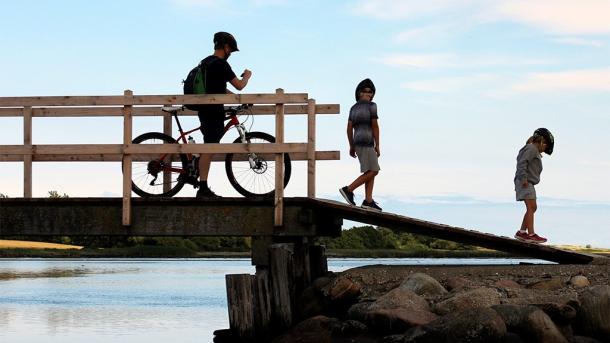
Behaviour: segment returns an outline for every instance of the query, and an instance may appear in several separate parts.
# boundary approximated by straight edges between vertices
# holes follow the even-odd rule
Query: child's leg
[[[526,207],[526,212],[524,216],[524,221],[521,227],[525,226],[525,228],[527,228],[529,234],[531,235],[535,233],[534,226],[534,214],[537,210],[537,206],[536,199],[526,199],[524,200]]]
[[[379,173],[376,171],[373,172],[369,171],[369,172],[373,173],[372,177],[365,183],[365,200],[370,204],[373,200],[372,196],[374,185],[375,176]]]
[[[348,186],[348,191],[352,192],[363,184],[364,184],[372,178],[377,174],[377,172],[369,171],[367,171],[361,175]]]

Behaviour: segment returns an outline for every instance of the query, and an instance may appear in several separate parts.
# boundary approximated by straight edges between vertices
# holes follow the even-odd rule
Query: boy
[[[370,79],[365,79],[358,84],[355,93],[357,103],[353,105],[350,111],[347,127],[347,134],[350,147],[350,156],[354,158],[358,157],[362,174],[348,186],[343,187],[339,190],[341,194],[349,204],[356,205],[353,191],[363,184],[365,185],[365,198],[361,206],[366,209],[370,209],[380,211],[382,210],[374,200],[372,196],[375,176],[376,177],[380,169],[378,162],[378,157],[380,156],[379,133],[377,106],[372,100],[375,94],[375,87],[373,83]]]

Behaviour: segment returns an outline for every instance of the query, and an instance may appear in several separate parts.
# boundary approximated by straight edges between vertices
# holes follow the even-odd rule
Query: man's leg
[[[373,195],[374,182],[375,178],[378,173],[379,172],[368,171],[372,173],[372,177],[366,182],[365,183],[365,198],[366,202],[371,203],[373,200],[372,193]]]
[[[374,178],[377,173],[378,172],[368,171],[361,175],[348,186],[348,191],[352,192],[363,184],[367,182],[372,178]]]
[[[207,182],[213,154],[203,154],[200,156],[199,163],[199,172],[200,182]]]

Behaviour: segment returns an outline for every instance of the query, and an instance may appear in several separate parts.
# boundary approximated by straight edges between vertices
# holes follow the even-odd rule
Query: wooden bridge
[[[23,117],[23,145],[0,145],[0,161],[24,162],[24,197],[0,199],[0,236],[49,235],[210,236],[253,236],[252,261],[256,268],[256,275],[227,275],[227,286],[231,332],[242,338],[265,337],[275,330],[290,326],[295,318],[295,299],[314,279],[327,271],[324,248],[314,244],[314,237],[341,235],[342,221],[346,219],[390,228],[394,230],[424,235],[561,263],[609,263],[606,258],[558,249],[549,246],[526,243],[511,239],[394,214],[367,210],[315,197],[316,160],[339,160],[339,151],[316,151],[315,129],[317,114],[339,114],[339,104],[319,105],[306,94],[285,94],[280,89],[274,94],[210,95],[197,96],[165,95],[134,95],[128,90],[121,96],[58,97],[32,97],[0,98],[0,117]],[[213,153],[217,155],[251,152],[272,155],[277,165],[283,165],[284,153],[289,153],[292,160],[307,160],[307,198],[284,198],[283,168],[275,168],[275,197],[267,199],[224,198],[218,199],[174,198],[131,198],[131,161],[148,160],[150,155],[162,153]],[[253,115],[275,115],[275,144],[178,144],[132,145],[132,121],[134,116],[163,116],[163,132],[171,136],[172,129],[171,115],[161,111],[161,106],[187,104],[254,104]],[[123,161],[123,198],[77,198],[55,199],[32,198],[32,163],[47,161]],[[36,117],[80,117],[85,116],[123,116],[123,142],[114,144],[32,145],[32,119]],[[284,115],[303,114],[308,118],[307,143],[284,143]]]

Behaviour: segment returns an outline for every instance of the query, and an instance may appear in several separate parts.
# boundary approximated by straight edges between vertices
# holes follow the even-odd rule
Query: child
[[[539,236],[535,233],[534,226],[534,214],[537,208],[535,185],[539,183],[542,170],[541,153],[544,152],[549,155],[552,154],[554,146],[554,138],[550,131],[545,128],[539,128],[534,132],[533,136],[529,138],[526,145],[520,149],[517,158],[517,166],[514,180],[516,195],[516,201],[525,201],[526,210],[520,230],[515,234],[515,238],[519,240],[531,243],[545,243],[547,239]]]
[[[349,185],[344,187],[339,190],[341,194],[349,204],[356,205],[354,198],[354,190],[364,184],[365,186],[365,198],[361,206],[366,209],[382,210],[372,198],[374,180],[380,169],[378,162],[378,157],[380,156],[378,116],[376,104],[372,100],[375,94],[375,87],[373,83],[370,79],[365,79],[358,84],[355,93],[357,103],[353,105],[350,111],[347,128],[347,134],[350,147],[350,156],[359,159],[361,175]]]

